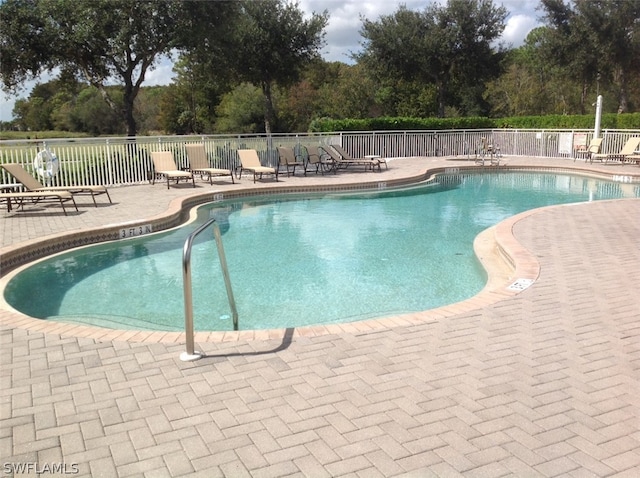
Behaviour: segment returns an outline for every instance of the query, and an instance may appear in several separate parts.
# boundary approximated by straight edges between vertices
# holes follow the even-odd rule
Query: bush
[[[588,129],[593,128],[595,119],[593,115],[548,115],[542,116],[513,117],[497,119],[482,117],[431,118],[389,117],[335,120],[328,118],[320,118],[312,121],[310,125],[310,132],[368,131],[409,130],[428,130],[483,129],[501,128],[518,129]],[[602,114],[601,125],[602,129],[640,129],[640,113],[620,114]]]

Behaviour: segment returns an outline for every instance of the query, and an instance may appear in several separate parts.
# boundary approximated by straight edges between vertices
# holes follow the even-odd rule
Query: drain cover
[[[530,285],[534,283],[534,279],[528,279],[520,278],[507,287],[507,290],[516,291],[522,291],[529,287]]]

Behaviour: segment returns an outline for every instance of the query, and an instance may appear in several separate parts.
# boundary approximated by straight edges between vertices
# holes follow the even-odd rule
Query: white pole
[[[598,95],[597,99],[596,106],[595,125],[594,138],[600,138],[601,126],[602,104],[602,95]]]

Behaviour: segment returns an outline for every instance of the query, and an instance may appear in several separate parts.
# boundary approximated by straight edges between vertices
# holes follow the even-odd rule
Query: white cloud
[[[360,51],[362,39],[360,32],[362,25],[362,17],[375,22],[382,15],[393,14],[402,4],[411,10],[423,10],[431,3],[427,0],[375,0],[371,1],[349,0],[300,0],[299,7],[309,15],[313,12],[320,13],[327,9],[329,18],[325,37],[326,45],[322,50],[322,55],[325,60],[352,63],[351,55]],[[536,0],[493,0],[496,6],[504,6],[509,13],[505,30],[501,39],[506,46],[517,47],[522,45],[528,33],[538,25],[536,9],[540,3]],[[173,80],[172,63],[168,60],[162,60],[154,70],[148,72],[143,86],[149,86],[169,84]],[[0,121],[8,121],[12,119],[11,113],[16,97],[7,98],[0,94]],[[26,93],[21,97],[27,97],[33,85],[27,85]],[[441,4],[446,0],[436,0]]]
[[[518,14],[509,17],[504,31],[502,37],[503,42],[505,43],[507,47],[518,47],[523,45],[524,41],[531,30],[540,25],[534,17],[522,14]]]
[[[147,70],[143,86],[154,86],[170,84],[174,79],[174,75],[172,71],[173,67],[173,61],[169,58],[162,58],[153,70]]]

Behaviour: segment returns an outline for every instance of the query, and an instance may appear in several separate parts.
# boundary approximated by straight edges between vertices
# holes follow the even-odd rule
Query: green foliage
[[[297,3],[286,3],[281,0],[263,0],[259,2],[253,1],[243,2],[243,13],[240,17],[234,54],[236,59],[235,68],[241,80],[251,83],[261,88],[265,99],[264,115],[265,131],[271,134],[271,128],[276,122],[276,117],[271,90],[275,83],[287,88],[299,80],[301,69],[319,55],[318,51],[324,43],[324,29],[327,23],[328,16],[326,12],[319,14],[313,13],[309,19],[305,18]]]
[[[452,0],[431,3],[421,12],[401,7],[394,14],[363,23],[366,50],[355,65],[323,61],[318,54],[327,20],[326,12],[315,16],[302,15],[297,4],[285,0],[200,2],[165,0],[138,2],[119,0],[0,0],[0,73],[5,91],[54,66],[61,72],[60,78],[34,87],[29,97],[16,101],[13,121],[0,124],[1,128],[41,131],[50,129],[87,132],[91,135],[119,134],[131,127],[131,116],[140,132],[178,134],[229,132],[265,132],[265,103],[269,127],[278,132],[497,127],[532,128],[592,128],[595,95],[604,97],[602,128],[638,128],[637,115],[608,115],[621,110],[640,111],[640,21],[640,0],[604,0],[592,1],[542,0],[544,25],[531,31],[523,46],[504,53],[485,41],[500,30],[502,9],[493,7],[496,0]],[[179,53],[173,85],[142,88],[142,77],[131,74],[152,68],[160,43]],[[121,84],[112,87],[99,82],[110,76]],[[481,24],[493,30],[475,36]],[[124,52],[131,46],[131,63]],[[435,116],[451,118],[442,123]],[[249,78],[253,88],[243,84]],[[151,13],[152,23],[144,20]]]
[[[310,132],[369,131],[379,131],[394,130],[398,131],[419,130],[427,131],[438,130],[507,128],[512,129],[592,129],[594,125],[594,115],[548,115],[546,116],[528,116],[493,119],[482,117],[437,118],[398,118],[354,119],[336,120],[325,118],[317,119],[312,122],[310,128]],[[640,112],[630,114],[603,114],[601,120],[601,128],[606,129],[640,129]]]
[[[499,75],[501,51],[491,46],[504,30],[507,11],[502,7],[495,7],[492,0],[479,1],[473,0],[448,0],[445,6],[434,2],[422,12],[411,11],[404,4],[392,15],[383,16],[375,22],[364,19],[362,33],[365,39],[364,53],[358,58],[382,78],[388,80],[418,81],[435,86],[437,99],[437,115],[444,118],[446,106],[454,106],[467,115],[487,109],[482,100],[483,83]]]
[[[0,140],[48,139],[59,138],[75,138],[90,137],[90,135],[86,133],[75,133],[67,131],[0,131]]]
[[[104,102],[99,90],[94,87],[88,87],[81,91],[77,98],[75,107],[71,115],[74,126],[73,131],[86,131],[94,136],[105,135],[122,134],[126,131],[123,120]],[[121,95],[118,90],[109,92],[111,96],[116,99]]]
[[[216,116],[215,109],[219,104],[223,95],[231,90],[233,86],[228,69],[222,70],[218,66],[221,60],[211,54],[205,57],[201,51],[196,53],[183,53],[175,64],[173,70],[176,76],[173,84],[165,88],[166,92],[162,97],[162,106],[159,112],[162,118],[159,122],[167,132],[173,132],[181,134],[213,133]]]
[[[615,128],[620,129],[640,129],[640,113],[631,113],[629,114],[603,115],[603,122],[606,116],[614,116],[616,125]],[[604,127],[610,127],[609,125]]]
[[[558,67],[564,72],[566,77],[584,85],[609,84],[615,88],[614,96],[618,101],[617,112],[622,113],[630,111],[630,80],[640,75],[640,41],[640,1],[636,0],[621,1],[611,0],[565,2],[558,0],[542,0],[541,4],[548,27],[541,50],[542,56],[547,63]],[[583,111],[588,100],[583,95]]]
[[[214,14],[229,2],[178,2],[171,0],[155,0],[151,2],[139,2],[104,0],[81,1],[71,0],[46,1],[42,0],[6,0],[0,4],[0,11],[3,27],[0,31],[0,57],[2,61],[1,77],[5,91],[13,91],[26,79],[34,78],[43,72],[58,68],[82,76],[92,85],[100,90],[104,99],[126,124],[128,135],[135,135],[137,128],[133,112],[135,99],[147,72],[161,55],[181,46],[184,31],[204,22],[214,31],[219,20]],[[122,81],[122,96],[118,102],[109,95],[106,83],[111,77]]]
[[[374,131],[397,130],[401,131],[410,130],[427,130],[476,129],[495,128],[495,121],[488,118],[479,117],[435,118],[387,117],[385,118],[353,119],[336,120],[330,119],[317,119],[312,122],[310,126],[310,132],[367,131]]]
[[[595,119],[594,115],[548,115],[542,116],[513,117],[496,120],[496,127],[504,128],[549,129],[590,129],[594,127]],[[622,114],[607,113],[602,115],[601,120],[601,127],[604,129],[636,129],[640,128],[640,113]]]
[[[255,133],[264,132],[263,113],[262,105],[263,101],[261,90],[249,83],[243,83],[226,95],[224,95],[220,104],[217,110],[218,117],[215,128],[217,133]]]

